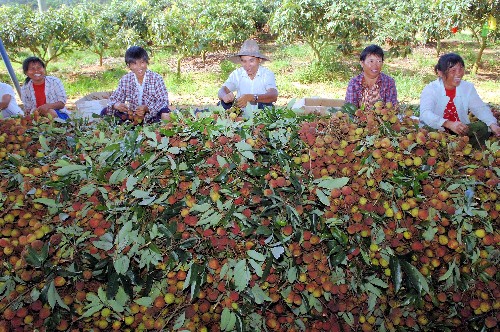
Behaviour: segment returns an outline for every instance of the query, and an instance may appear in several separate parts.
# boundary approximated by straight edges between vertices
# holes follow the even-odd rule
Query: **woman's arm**
[[[446,120],[438,114],[438,110],[436,109],[438,102],[438,93],[430,82],[423,90],[420,97],[420,121],[431,128],[438,129],[442,128],[443,125]]]

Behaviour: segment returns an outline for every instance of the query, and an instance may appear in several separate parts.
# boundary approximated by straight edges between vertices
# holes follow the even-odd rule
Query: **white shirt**
[[[446,119],[444,119],[444,111],[449,100],[449,98],[446,94],[444,85],[441,78],[440,78],[426,85],[421,94],[420,101],[420,122],[432,128],[445,130],[442,126]],[[469,110],[481,121],[485,123],[488,127],[492,124],[497,124],[497,120],[493,115],[489,107],[481,99],[472,83],[462,80],[456,90],[456,94],[454,101],[459,119],[463,124],[470,124],[469,114]]]
[[[24,112],[21,109],[17,104],[13,88],[8,84],[0,82],[0,98],[4,95],[10,95],[11,97],[10,101],[8,105],[1,113],[2,113],[2,117],[5,118],[18,115],[24,116]]]
[[[260,65],[253,80],[248,75],[243,67],[238,68],[231,73],[226,81],[223,85],[227,87],[232,92],[236,92],[236,96],[240,96],[246,94],[264,94],[271,88],[277,90],[275,77],[272,71]],[[244,111],[243,116],[248,117],[257,109],[258,105],[254,105],[248,104]]]

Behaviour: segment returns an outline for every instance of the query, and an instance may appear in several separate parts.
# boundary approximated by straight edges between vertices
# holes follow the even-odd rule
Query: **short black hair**
[[[45,64],[39,57],[33,56],[26,58],[23,62],[22,66],[23,70],[23,74],[24,72],[25,76],[27,72],[31,63],[39,63],[45,70],[46,66]],[[26,83],[30,81],[30,77],[26,77],[25,82]]]
[[[46,66],[45,64],[39,57],[33,56],[26,58],[23,62],[22,66],[24,74],[26,74],[29,68],[29,65],[32,63],[39,63],[44,69]]]
[[[464,68],[465,66],[464,61],[462,57],[459,55],[455,53],[448,53],[441,56],[438,61],[434,68],[435,73],[438,74],[439,71],[445,74],[446,76],[446,74],[450,68],[454,67],[457,64],[461,64]]]
[[[149,57],[146,51],[146,50],[139,46],[132,46],[127,49],[127,50],[125,54],[125,63],[128,65],[137,61],[137,60],[141,60],[145,61],[149,64]]]
[[[380,46],[373,44],[368,46],[361,52],[360,56],[360,60],[363,61],[365,60],[367,56],[372,55],[372,54],[378,56],[382,59],[383,62],[384,58],[384,52]]]

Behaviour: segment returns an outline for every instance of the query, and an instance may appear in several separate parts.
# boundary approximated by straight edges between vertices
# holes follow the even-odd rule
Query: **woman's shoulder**
[[[363,77],[363,73],[361,73],[357,75],[352,77],[349,81],[349,83],[359,83],[361,82]]]
[[[148,69],[147,72],[148,74],[149,72],[149,75],[155,79],[159,79],[163,80],[163,76],[160,74],[156,72],[152,71]]]
[[[384,80],[388,81],[395,82],[395,79],[389,75],[382,72],[380,74],[381,79]]]

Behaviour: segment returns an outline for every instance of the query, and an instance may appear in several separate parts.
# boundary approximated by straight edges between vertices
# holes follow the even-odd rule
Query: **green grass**
[[[286,46],[270,43],[261,45],[265,54],[269,55],[272,61],[263,63],[275,73],[280,96],[277,104],[285,106],[292,99],[315,96],[343,99],[349,79],[360,73],[359,53],[365,45],[360,46],[351,55],[343,55],[333,47],[326,49],[323,63],[317,63],[310,47],[299,43]],[[192,59],[184,59],[181,63],[181,77],[177,77],[175,54],[168,50],[159,49],[149,53],[151,57],[149,68],[163,76],[173,105],[208,105],[217,103],[217,91],[230,73],[238,66],[228,61],[209,62],[204,66],[192,66]],[[56,76],[62,80],[71,103],[87,94],[98,91],[110,91],[115,89],[121,76],[128,72],[122,57],[105,57],[103,67],[99,66],[99,56],[88,51],[77,51],[48,64],[48,74]],[[436,78],[433,68],[437,61],[436,49],[430,45],[415,48],[406,58],[387,57],[382,71],[395,78],[400,101],[412,105],[418,105],[420,93],[425,85]],[[471,76],[468,70],[464,78],[474,83],[480,95],[487,103],[500,104],[499,82],[500,78],[500,65],[498,61],[500,45],[489,45],[483,55],[482,65],[477,76]],[[462,55],[469,70],[475,59],[478,47],[470,35],[458,33],[455,39],[443,41],[443,52],[456,52]],[[0,80],[11,83],[5,66],[0,66]],[[16,74],[21,84],[24,80],[21,65],[14,63]]]

